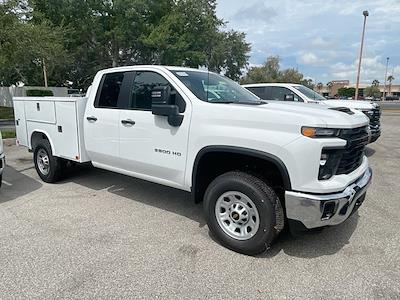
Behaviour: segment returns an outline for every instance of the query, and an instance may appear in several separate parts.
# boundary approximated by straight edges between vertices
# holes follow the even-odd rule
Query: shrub
[[[50,90],[44,90],[34,89],[30,89],[32,90],[27,90],[26,93],[27,96],[54,96],[53,92]]]

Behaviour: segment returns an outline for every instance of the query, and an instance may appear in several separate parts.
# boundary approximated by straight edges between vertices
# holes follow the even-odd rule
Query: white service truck
[[[363,202],[372,174],[363,150],[369,138],[368,118],[360,112],[350,113],[332,110],[321,106],[313,108],[300,104],[263,101],[236,83],[218,74],[190,68],[157,66],[132,66],[103,70],[97,73],[86,97],[14,97],[14,104],[18,144],[28,147],[34,154],[34,163],[39,176],[46,182],[54,182],[60,178],[67,161],[79,163],[91,162],[93,166],[191,192],[195,201],[203,201],[206,220],[213,235],[226,247],[245,254],[254,254],[264,251],[285,226],[308,229],[340,224],[346,220]]]
[[[353,100],[345,100],[327,99],[311,89],[303,85],[290,83],[258,83],[254,84],[250,84],[242,85],[246,88],[262,99],[268,100],[287,101],[292,101],[308,103],[316,103],[325,105],[329,107],[355,109],[363,112],[370,120],[369,125],[371,134],[370,143],[374,142],[379,138],[381,134],[380,121],[381,111],[380,107],[377,103],[369,101]]]

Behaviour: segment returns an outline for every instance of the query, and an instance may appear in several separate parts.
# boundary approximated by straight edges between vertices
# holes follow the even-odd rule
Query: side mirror
[[[181,125],[183,121],[183,115],[179,115],[179,109],[178,105],[171,104],[171,90],[170,86],[164,86],[160,87],[156,87],[151,91],[152,107],[152,115],[164,116],[168,117],[168,123],[172,126],[177,127]]]
[[[166,105],[170,103],[171,94],[171,90],[170,86],[159,86],[154,88],[153,88],[151,92],[152,105],[160,105],[162,104]]]
[[[294,101],[294,95],[292,94],[285,94],[284,97],[284,101]]]

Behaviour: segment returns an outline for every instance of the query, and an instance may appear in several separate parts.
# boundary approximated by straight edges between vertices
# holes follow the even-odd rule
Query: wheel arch
[[[273,154],[261,151],[248,148],[232,146],[222,146],[216,145],[214,146],[207,146],[203,148],[198,152],[194,161],[192,173],[192,179],[191,186],[192,196],[195,202],[200,202],[202,199],[202,195],[204,195],[204,186],[200,186],[199,181],[199,172],[202,166],[202,163],[207,163],[202,160],[208,155],[215,153],[222,155],[226,154],[229,155],[237,155],[238,157],[242,157],[252,159],[256,159],[262,161],[275,167],[279,174],[281,178],[283,187],[286,190],[291,190],[291,183],[289,174],[287,169],[285,165],[281,159]]]
[[[30,140],[30,149],[34,151],[36,145],[42,140],[47,140],[50,144],[52,153],[54,156],[54,145],[47,132],[43,130],[34,130],[31,135]]]

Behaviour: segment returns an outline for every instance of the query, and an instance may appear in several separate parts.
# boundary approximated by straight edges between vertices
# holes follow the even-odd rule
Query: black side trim
[[[201,158],[207,153],[214,152],[226,152],[246,155],[266,160],[275,164],[279,171],[282,177],[285,190],[290,191],[291,189],[291,184],[289,174],[285,165],[279,158],[274,155],[265,152],[252,149],[233,146],[224,146],[217,145],[213,146],[208,146],[201,149],[198,153],[195,160],[193,168],[192,185],[192,193],[195,193],[196,189],[197,172]]]

